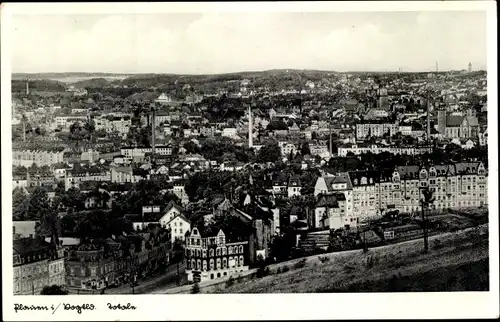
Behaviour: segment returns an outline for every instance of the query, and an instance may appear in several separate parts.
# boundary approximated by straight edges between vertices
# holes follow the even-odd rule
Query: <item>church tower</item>
[[[470,61],[468,67],[468,72],[471,73],[472,71],[472,65]]]

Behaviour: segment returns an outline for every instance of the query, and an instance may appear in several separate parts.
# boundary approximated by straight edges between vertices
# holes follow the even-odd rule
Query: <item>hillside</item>
[[[128,76],[130,74],[124,74],[102,73],[94,73],[72,72],[65,73],[12,73],[12,80],[23,80],[30,79],[28,80],[43,79],[52,79],[81,77],[90,78],[116,77],[124,76]]]
[[[66,89],[66,85],[61,82],[56,81],[52,80],[45,79],[41,80],[29,80],[29,87],[30,91],[53,92],[64,92]],[[11,92],[26,92],[26,80],[11,80]]]
[[[271,275],[259,279],[255,278],[246,279],[227,288],[222,285],[201,290],[208,293],[298,293],[321,292],[357,292],[408,291],[477,291],[489,289],[488,244],[488,232],[487,225],[460,232],[434,236],[430,240],[431,251],[427,254],[422,254],[422,241],[418,240],[372,249],[366,255],[361,251],[328,254],[324,256],[317,256],[310,258],[300,268],[297,260],[288,264],[289,271],[282,273],[283,267],[277,272],[277,267],[271,267]]]
[[[104,78],[92,78],[72,83],[72,85],[76,88],[94,88],[109,87],[112,82],[109,81]]]

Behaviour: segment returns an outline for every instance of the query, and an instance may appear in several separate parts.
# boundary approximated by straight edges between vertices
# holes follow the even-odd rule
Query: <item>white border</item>
[[[197,320],[278,319],[425,318],[479,318],[498,317],[499,294],[498,283],[498,199],[497,100],[497,62],[496,5],[495,1],[466,1],[406,2],[387,1],[383,2],[310,2],[220,3],[114,3],[14,4],[2,4],[1,52],[2,90],[1,100],[2,138],[2,242],[4,251],[2,255],[3,271],[3,320],[48,320],[52,321],[67,320],[85,321],[98,320]],[[474,10],[487,11],[488,37],[487,64],[488,68],[489,146],[490,253],[490,292],[476,293],[411,293],[349,294],[209,295],[73,296],[36,297],[24,296],[14,298],[16,303],[44,305],[56,304],[63,302],[74,304],[92,303],[100,308],[94,311],[85,311],[81,314],[64,312],[61,308],[54,315],[50,312],[25,312],[14,314],[13,309],[14,302],[12,281],[11,231],[11,142],[10,119],[11,113],[10,70],[10,40],[11,14],[90,14],[211,12],[263,11],[313,12],[331,11],[467,11]],[[109,311],[105,306],[108,301],[133,304],[140,308],[135,311]]]

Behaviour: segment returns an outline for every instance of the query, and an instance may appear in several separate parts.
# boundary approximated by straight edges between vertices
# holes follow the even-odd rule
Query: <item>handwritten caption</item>
[[[81,314],[85,311],[93,311],[98,309],[94,304],[90,304],[86,303],[81,305],[70,304],[66,303],[60,303],[57,305],[51,305],[50,307],[45,305],[26,305],[15,303],[14,308],[15,313],[22,311],[52,311],[52,315],[60,308],[65,311],[72,311]],[[130,303],[124,304],[117,304],[107,303],[106,308],[113,311],[120,310],[135,310],[138,308]]]

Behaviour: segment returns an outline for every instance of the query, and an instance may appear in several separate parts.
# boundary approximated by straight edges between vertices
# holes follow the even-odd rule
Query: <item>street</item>
[[[146,280],[139,280],[139,285],[134,288],[134,294],[141,294],[150,293],[154,291],[159,288],[164,289],[166,288],[177,287],[177,264],[172,264],[167,267],[166,272],[156,277]],[[132,294],[133,290],[130,284],[126,284],[119,287],[106,289],[104,294]],[[180,262],[179,267],[179,271],[181,278],[181,282],[184,277],[185,264]]]

